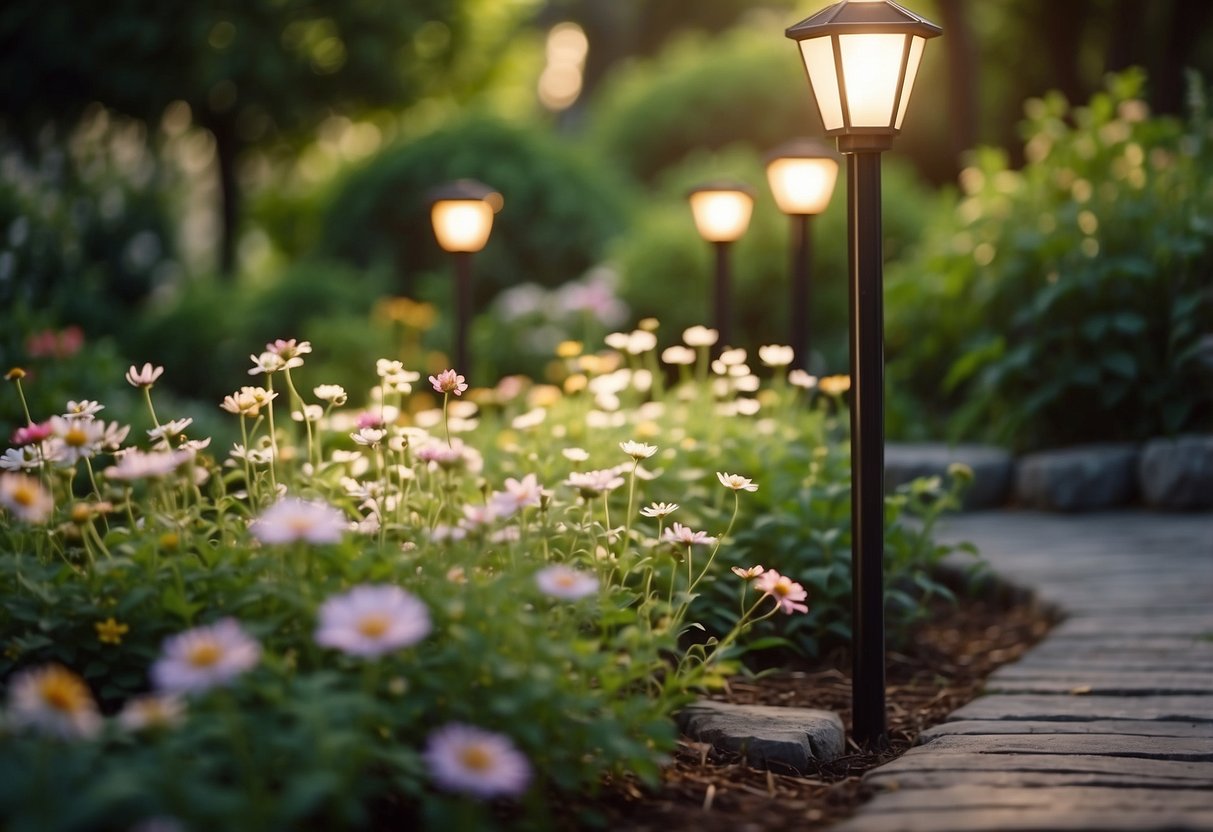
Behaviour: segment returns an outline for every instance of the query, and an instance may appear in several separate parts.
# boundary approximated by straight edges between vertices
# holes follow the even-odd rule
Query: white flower
[[[154,663],[150,672],[153,685],[159,692],[173,694],[202,692],[228,683],[257,664],[261,654],[260,644],[244,631],[237,621],[231,618],[224,618],[210,625],[201,626],[170,637],[165,640],[160,657]]]
[[[818,383],[818,378],[801,369],[792,369],[788,375],[788,380],[791,385],[807,390],[815,388]]]
[[[342,386],[332,384],[318,385],[313,390],[314,395],[319,399],[327,402],[335,406],[340,406],[345,404],[348,399],[348,394]]]
[[[758,399],[750,398],[738,398],[736,402],[737,413],[744,416],[752,416],[757,414],[761,408],[761,404]]]
[[[339,510],[324,502],[313,502],[291,497],[282,497],[251,524],[250,531],[263,543],[275,544],[302,541],[318,544],[340,542],[347,523],[345,515]]]
[[[165,369],[161,366],[154,366],[150,363],[145,363],[141,369],[134,365],[129,368],[125,375],[126,381],[135,387],[151,388],[155,382],[162,374]]]
[[[604,337],[605,344],[613,349],[622,351],[626,350],[629,343],[629,337],[627,333],[619,332],[613,332]]]
[[[296,410],[291,412],[291,416],[292,420],[299,422],[306,420],[313,423],[317,422],[324,416],[324,410],[319,404],[305,404],[302,412]]]
[[[7,448],[0,457],[0,469],[9,471],[32,470],[40,467],[42,462],[37,445],[27,445],[20,448]]]
[[[624,484],[623,478],[619,477],[613,469],[600,470],[584,472],[572,472],[566,480],[566,484],[579,490],[583,497],[592,497],[616,489]]]
[[[362,585],[326,600],[320,610],[315,639],[318,644],[360,657],[376,657],[417,643],[431,631],[429,611],[422,601],[394,585]]]
[[[537,427],[545,421],[547,411],[543,408],[535,408],[514,418],[511,423],[511,427],[516,430],[528,430],[532,428]]]
[[[255,375],[264,373],[268,375],[286,369],[288,365],[288,361],[278,354],[273,352],[266,351],[259,355],[250,355],[250,359],[254,364],[253,368],[248,371],[248,375]]]
[[[278,355],[286,361],[284,369],[302,366],[303,362],[301,355],[312,353],[312,347],[309,341],[302,341],[277,339],[273,342],[266,344],[267,351]]]
[[[383,386],[390,392],[405,395],[412,392],[412,384],[420,379],[420,372],[401,371],[387,375],[383,379]]]
[[[432,542],[438,543],[452,541],[459,541],[467,538],[467,529],[462,526],[451,526],[447,524],[436,524],[430,532],[429,537]]]
[[[758,485],[752,482],[752,480],[735,474],[716,472],[717,477],[721,484],[727,488],[737,491],[743,490],[752,492],[758,490]]]
[[[95,401],[87,400],[83,400],[78,402],[69,400],[63,418],[68,419],[91,419],[95,417],[97,413],[104,409],[104,406]]]
[[[726,366],[731,366],[745,364],[747,353],[744,348],[733,348],[722,351],[719,357],[720,363]]]
[[[49,441],[50,447],[48,454],[65,466],[75,465],[80,459],[91,458],[102,450],[105,437],[105,424],[96,420],[68,420],[55,415],[50,421],[53,434]]]
[[[170,451],[146,453],[137,449],[131,449],[121,455],[116,464],[105,469],[105,474],[109,479],[131,480],[162,477],[175,471],[183,464],[191,460],[194,455],[188,451]]]
[[[695,531],[675,521],[671,527],[666,529],[662,538],[666,542],[681,545],[709,545],[716,542],[716,538],[709,536],[703,531]]]
[[[658,449],[657,446],[629,440],[630,441],[620,442],[619,446],[622,451],[637,461],[652,457]]]
[[[127,437],[130,430],[130,425],[122,425],[117,422],[106,423],[98,420],[98,425],[100,425],[103,433],[101,443],[102,449],[108,451],[116,451]]]
[[[382,380],[394,375],[404,371],[402,362],[397,360],[378,359],[376,362],[376,370],[377,374]]]
[[[790,365],[794,359],[794,351],[792,347],[779,345],[769,345],[760,347],[758,352],[760,360],[767,366],[776,368]]]
[[[598,578],[562,564],[554,564],[543,569],[536,573],[535,580],[539,587],[545,594],[558,598],[569,600],[575,600],[597,592],[599,585]]]
[[[470,530],[493,523],[499,517],[493,505],[485,505],[467,504],[462,507],[464,518],[462,522],[464,527]]]
[[[634,331],[629,335],[624,348],[629,354],[638,355],[651,351],[657,346],[657,339],[655,334],[651,332],[639,329]]]
[[[278,396],[278,392],[273,392],[261,387],[243,386],[236,393],[226,396],[220,406],[225,410],[231,413],[252,417],[259,415],[260,408],[267,405]]]
[[[0,475],[0,504],[17,518],[27,523],[38,524],[46,522],[50,517],[53,510],[53,498],[38,479],[19,473],[7,473]]]
[[[493,493],[490,498],[490,503],[498,517],[509,517],[521,509],[539,505],[542,491],[535,474],[531,473],[526,475],[521,481],[514,478],[507,478],[505,482],[505,490]]]
[[[661,358],[664,363],[670,365],[693,365],[696,361],[696,354],[694,350],[688,347],[680,345],[675,345],[664,350],[661,355]]]
[[[562,455],[567,459],[576,463],[587,461],[589,458],[589,453],[583,449],[578,447],[571,447],[562,450]]]
[[[28,727],[64,739],[89,738],[100,732],[103,723],[90,690],[78,675],[57,664],[52,664],[21,671],[9,680],[8,719],[16,727]]]
[[[387,434],[387,430],[366,427],[361,429],[355,433],[351,433],[350,436],[356,444],[364,446],[377,447]]]
[[[489,798],[518,795],[525,791],[530,780],[531,770],[527,758],[518,751],[508,737],[472,726],[451,723],[433,732],[428,738],[424,758],[435,784],[445,790],[465,793],[480,798]]]
[[[159,441],[167,444],[172,444],[168,441],[182,433],[193,421],[192,417],[189,417],[181,419],[173,420],[163,423],[159,427],[146,430],[149,437],[153,442]]]
[[[683,335],[684,342],[690,347],[706,347],[714,345],[717,341],[719,337],[718,330],[710,329],[700,325],[696,325],[684,330]]]
[[[181,698],[175,695],[147,694],[129,699],[118,716],[118,722],[124,728],[130,731],[138,731],[171,727],[180,723],[184,719],[185,703]]]
[[[272,450],[268,448],[262,449],[251,448],[247,449],[242,445],[238,443],[233,445],[231,456],[236,459],[244,460],[254,465],[268,465],[273,457]]]
[[[640,509],[640,513],[647,517],[661,519],[669,515],[679,508],[679,504],[659,502],[654,502],[649,506]]]
[[[748,568],[743,568],[735,566],[732,567],[732,572],[744,581],[749,581],[763,574],[765,569],[760,565],[756,565]]]

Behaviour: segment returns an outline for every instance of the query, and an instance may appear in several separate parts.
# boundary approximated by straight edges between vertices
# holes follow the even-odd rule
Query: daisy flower
[[[12,471],[31,470],[39,468],[43,461],[36,445],[31,444],[23,447],[6,449],[0,457],[0,470]]]
[[[423,757],[434,781],[441,789],[463,793],[480,798],[517,796],[526,790],[531,776],[531,768],[525,756],[518,751],[508,737],[472,726],[452,722],[430,734]]]
[[[185,703],[180,697],[173,695],[147,694],[132,698],[125,703],[117,718],[120,725],[125,729],[133,732],[166,728],[178,725],[185,717]]]
[[[357,445],[373,447],[377,447],[387,434],[386,430],[367,427],[349,435]]]
[[[850,390],[851,384],[850,377],[846,375],[834,375],[819,379],[818,384],[820,389],[825,393],[829,395],[840,395]]]
[[[263,374],[269,375],[287,368],[289,362],[281,356],[273,352],[267,351],[257,355],[249,355],[254,367],[247,371],[249,375],[254,375]]]
[[[68,419],[93,419],[97,414],[105,407],[96,401],[86,400],[77,402],[69,400],[63,418]]]
[[[683,341],[690,347],[708,347],[714,345],[720,336],[717,330],[707,328],[698,324],[683,331]]]
[[[394,585],[361,585],[325,601],[319,612],[319,622],[314,636],[317,643],[359,657],[372,658],[416,644],[432,630],[428,608],[416,597]]]
[[[300,356],[311,353],[312,347],[309,341],[302,341],[277,339],[266,345],[266,351],[276,354],[286,362],[283,368],[287,369],[302,366],[304,362]]]
[[[733,573],[744,581],[749,581],[762,575],[765,570],[761,565],[757,565],[747,568],[743,568],[735,566],[731,568]]]
[[[173,451],[145,452],[132,448],[122,454],[115,465],[107,468],[104,473],[108,478],[127,481],[159,478],[175,472],[182,464],[191,460],[193,454],[187,451]]]
[[[751,479],[734,474],[716,472],[718,479],[723,486],[735,491],[746,491],[753,492],[758,490],[758,485],[754,483]]]
[[[171,420],[162,424],[158,427],[146,430],[150,440],[154,442],[162,442],[166,444],[171,444],[170,440],[181,434],[185,429],[191,425],[193,421],[192,417],[188,417],[181,419]]]
[[[755,582],[755,589],[773,598],[780,610],[789,615],[795,612],[807,613],[808,609],[806,605],[800,602],[807,598],[807,593],[801,584],[794,582],[773,569],[760,574]]]
[[[9,681],[8,720],[18,727],[28,727],[63,739],[86,738],[94,736],[102,729],[102,720],[91,692],[81,677],[56,663],[19,672]]]
[[[210,625],[200,626],[168,638],[163,645],[161,655],[152,666],[150,673],[153,685],[159,692],[172,694],[199,693],[228,683],[257,664],[260,660],[261,650],[259,643],[247,634],[235,619],[225,618]]]
[[[624,484],[624,479],[618,475],[614,469],[606,469],[584,472],[572,472],[566,480],[566,484],[579,490],[582,496],[588,499],[613,490]]]
[[[127,382],[133,386],[139,388],[151,388],[153,385],[163,373],[164,369],[162,366],[154,366],[150,363],[145,363],[141,369],[134,365],[129,368],[125,375]]]
[[[318,385],[313,389],[313,393],[317,398],[334,406],[342,406],[348,401],[348,394],[342,386],[333,384]]]
[[[54,432],[48,422],[41,424],[32,424],[16,429],[13,434],[11,442],[15,446],[34,445],[50,437]]]
[[[454,369],[448,369],[435,376],[429,376],[428,378],[435,392],[446,394],[453,393],[458,396],[468,389],[465,377],[456,373]]]
[[[640,513],[645,516],[651,518],[662,519],[672,513],[679,508],[679,504],[659,502],[654,502],[649,506],[640,509]]]
[[[638,461],[652,457],[658,450],[657,446],[629,440],[624,442],[619,443],[620,449],[626,454]]]
[[[394,375],[405,371],[402,362],[397,360],[379,359],[376,362],[376,370],[377,374],[382,380]]]
[[[243,386],[237,392],[225,397],[220,406],[226,411],[235,414],[252,417],[258,416],[261,407],[266,406],[277,397],[278,393],[270,391],[264,388],[251,386]]]
[[[588,452],[578,446],[562,449],[561,453],[567,460],[577,463],[587,461],[590,456]]]
[[[670,543],[681,545],[708,545],[715,542],[717,538],[709,536],[704,531],[695,531],[676,522],[664,531],[663,540]]]
[[[547,595],[567,600],[575,600],[597,592],[599,585],[598,578],[562,564],[554,564],[543,569],[536,573],[535,580],[541,590]]]
[[[490,504],[498,517],[508,517],[525,508],[539,505],[543,491],[534,473],[526,475],[521,481],[514,478],[507,478],[505,482],[505,490],[492,493],[490,500]]]
[[[250,530],[261,542],[272,544],[302,541],[319,544],[340,542],[347,525],[345,514],[327,503],[307,501],[292,497],[282,497],[251,524]]]
[[[777,368],[784,367],[790,365],[794,359],[794,351],[792,347],[781,345],[768,345],[760,347],[758,351],[759,357],[763,364],[770,367]]]
[[[793,386],[808,390],[817,387],[819,381],[817,377],[810,374],[806,371],[802,369],[792,369],[788,375],[788,382]]]
[[[68,420],[58,416],[53,416],[50,421],[53,434],[50,441],[53,446],[50,453],[67,466],[75,465],[80,459],[91,458],[101,451],[104,440],[105,430],[104,424],[95,420]]]
[[[670,366],[686,365],[691,365],[695,363],[697,358],[695,351],[688,347],[680,345],[675,345],[664,350],[661,355],[662,362]]]
[[[7,473],[0,476],[0,504],[17,518],[25,523],[38,524],[46,522],[50,517],[53,510],[53,498],[38,479],[20,473]]]

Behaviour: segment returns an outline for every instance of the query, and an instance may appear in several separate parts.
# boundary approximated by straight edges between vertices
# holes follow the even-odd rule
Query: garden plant
[[[653,320],[594,352],[570,341],[558,350],[566,375],[560,388],[509,376],[494,387],[471,389],[455,367],[426,377],[389,358],[365,369],[366,398],[309,374],[310,342],[278,339],[251,356],[249,379],[216,405],[240,439],[228,448],[194,432],[192,416],[166,412],[155,391],[164,370],[149,363],[130,367],[125,379],[146,410],[147,433],[108,419],[101,401],[68,401],[58,413],[30,413],[27,394],[38,380],[13,367],[6,377],[26,416],[0,461],[0,624],[5,701],[0,719],[0,820],[12,832],[84,829],[535,828],[594,823],[593,797],[609,776],[629,775],[652,784],[677,740],[672,714],[695,696],[719,686],[761,649],[810,655],[846,641],[849,549],[845,377],[818,379],[793,370],[788,347],[762,348],[762,381],[740,349],[709,358],[716,333],[698,326],[660,353]],[[955,501],[968,473],[959,468],[949,484],[923,479],[888,498],[888,565],[895,637],[920,612],[923,595],[945,592],[930,570],[948,550],[931,539],[932,521]]]

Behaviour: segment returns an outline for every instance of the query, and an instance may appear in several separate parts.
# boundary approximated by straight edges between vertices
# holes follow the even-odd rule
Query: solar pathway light
[[[794,367],[809,369],[811,350],[810,330],[812,241],[811,236],[811,219],[826,210],[833,194],[839,166],[837,154],[823,143],[810,139],[797,139],[775,148],[767,156],[767,171],[768,181],[777,205],[791,220],[790,252],[790,274],[789,344],[794,349]]]
[[[501,195],[482,183],[468,179],[462,179],[436,188],[430,193],[431,219],[436,239],[444,250],[453,254],[455,263],[455,336],[454,363],[460,373],[470,377],[471,361],[467,348],[467,337],[472,311],[471,259],[473,254],[483,249],[489,238],[495,213],[501,209],[503,202]]]
[[[788,28],[786,36],[797,41],[825,131],[847,160],[851,383],[853,642],[853,730],[855,741],[870,748],[886,745],[883,579],[884,444],[883,413],[883,309],[880,154],[891,147],[901,128],[927,40],[943,34],[939,27],[888,0],[843,0]]]
[[[754,191],[745,184],[728,181],[717,181],[698,186],[687,193],[697,230],[703,239],[714,245],[716,257],[714,292],[714,325],[719,333],[718,343],[723,346],[731,345],[731,289],[730,246],[743,236],[749,225],[754,202]]]

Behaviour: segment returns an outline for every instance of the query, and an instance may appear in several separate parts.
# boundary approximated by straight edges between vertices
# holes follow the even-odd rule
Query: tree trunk
[[[966,0],[939,0],[943,29],[948,36],[942,40],[946,48],[948,71],[948,91],[949,133],[954,164],[958,174],[962,155],[976,144],[979,120],[977,91],[979,82],[976,45],[968,16],[969,7]]]
[[[216,158],[218,167],[220,190],[221,235],[218,267],[221,275],[230,279],[235,275],[235,251],[239,228],[241,201],[236,168],[242,144],[237,137],[233,120],[218,115],[208,126],[216,142]]]

